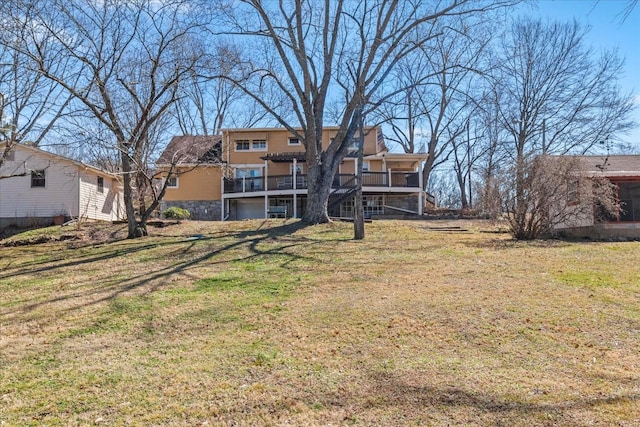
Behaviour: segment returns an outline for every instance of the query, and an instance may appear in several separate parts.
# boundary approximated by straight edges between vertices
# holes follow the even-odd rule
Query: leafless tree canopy
[[[146,233],[145,224],[152,207],[140,213],[140,222],[136,221],[132,190],[137,182],[140,186],[141,176],[147,175],[146,161],[154,142],[155,132],[162,124],[180,98],[180,83],[196,72],[206,56],[202,48],[201,37],[210,15],[202,12],[203,6],[194,1],[174,0],[159,2],[144,0],[128,2],[112,1],[97,2],[86,0],[37,2],[24,0],[15,2],[12,16],[25,30],[20,36],[19,53],[29,59],[41,76],[70,95],[75,103],[108,132],[112,146],[119,153],[130,237]]]
[[[579,157],[540,156],[525,166],[523,177],[523,186],[520,194],[504,179],[503,186],[504,207],[514,237],[518,239],[533,239],[543,235],[552,235],[558,225],[575,223],[576,221],[585,220],[591,223],[600,219],[594,216],[603,215],[610,217],[618,216],[620,207],[616,199],[615,186],[604,178],[589,176]]]
[[[233,80],[246,93],[251,96],[303,142],[307,152],[308,176],[308,197],[304,220],[309,223],[327,222],[327,204],[331,180],[344,156],[357,126],[356,116],[361,108],[365,115],[376,109],[398,90],[390,87],[389,79],[399,62],[449,31],[463,31],[451,27],[463,21],[459,17],[482,14],[488,10],[514,3],[510,1],[495,1],[491,2],[458,0],[437,2],[389,1],[292,1],[264,2],[248,0],[242,2],[230,18],[232,33],[247,37],[254,49],[243,62],[243,78]],[[325,109],[336,102],[341,106],[336,118],[339,131],[328,148],[322,148],[322,129],[325,124]],[[274,99],[280,101],[272,104],[264,99]]]

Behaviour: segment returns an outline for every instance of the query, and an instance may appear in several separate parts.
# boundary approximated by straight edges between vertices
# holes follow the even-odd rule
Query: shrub
[[[188,219],[190,216],[190,212],[187,210],[183,208],[177,207],[170,207],[163,212],[164,217],[168,219],[175,219],[179,221],[182,220]]]

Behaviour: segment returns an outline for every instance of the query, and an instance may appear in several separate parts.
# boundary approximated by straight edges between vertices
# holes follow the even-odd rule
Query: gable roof
[[[156,162],[157,166],[176,164],[221,164],[221,135],[203,136],[194,136],[188,135],[186,136],[174,136],[169,143]]]
[[[22,149],[47,156],[56,160],[66,162],[71,164],[84,170],[88,170],[94,173],[105,177],[112,178],[119,178],[116,174],[109,172],[105,171],[101,169],[73,159],[43,150],[37,147],[20,143],[12,144],[11,150],[16,149]],[[0,147],[4,147],[7,143],[0,142]]]

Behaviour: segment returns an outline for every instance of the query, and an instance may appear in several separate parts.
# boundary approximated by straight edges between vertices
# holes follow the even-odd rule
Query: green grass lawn
[[[467,232],[447,232],[433,229],[443,223],[416,221],[375,221],[367,225],[365,241],[352,241],[352,224],[343,223],[306,227],[291,221],[273,220],[222,223],[190,222],[151,230],[152,237],[126,241],[119,227],[86,226],[79,239],[0,248],[0,426],[75,425],[473,425],[539,426],[564,425],[640,425],[640,242],[535,241],[517,242],[482,222],[452,223],[466,227]],[[20,234],[4,240],[4,244],[22,241]],[[55,236],[59,229],[42,231]],[[25,239],[38,239],[33,231]]]

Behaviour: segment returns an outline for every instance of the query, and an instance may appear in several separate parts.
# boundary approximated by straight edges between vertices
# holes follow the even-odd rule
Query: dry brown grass
[[[486,233],[491,227],[483,223],[461,223],[469,232],[446,232],[432,229],[443,223],[376,221],[367,225],[366,241],[352,241],[352,225],[341,223],[303,228],[296,223],[275,220],[228,223],[188,222],[152,231],[153,237],[130,241],[122,239],[118,228],[84,230],[80,239],[17,247],[0,247],[0,425],[501,425],[640,425],[640,242],[603,243],[551,241],[513,242],[507,234]]]

